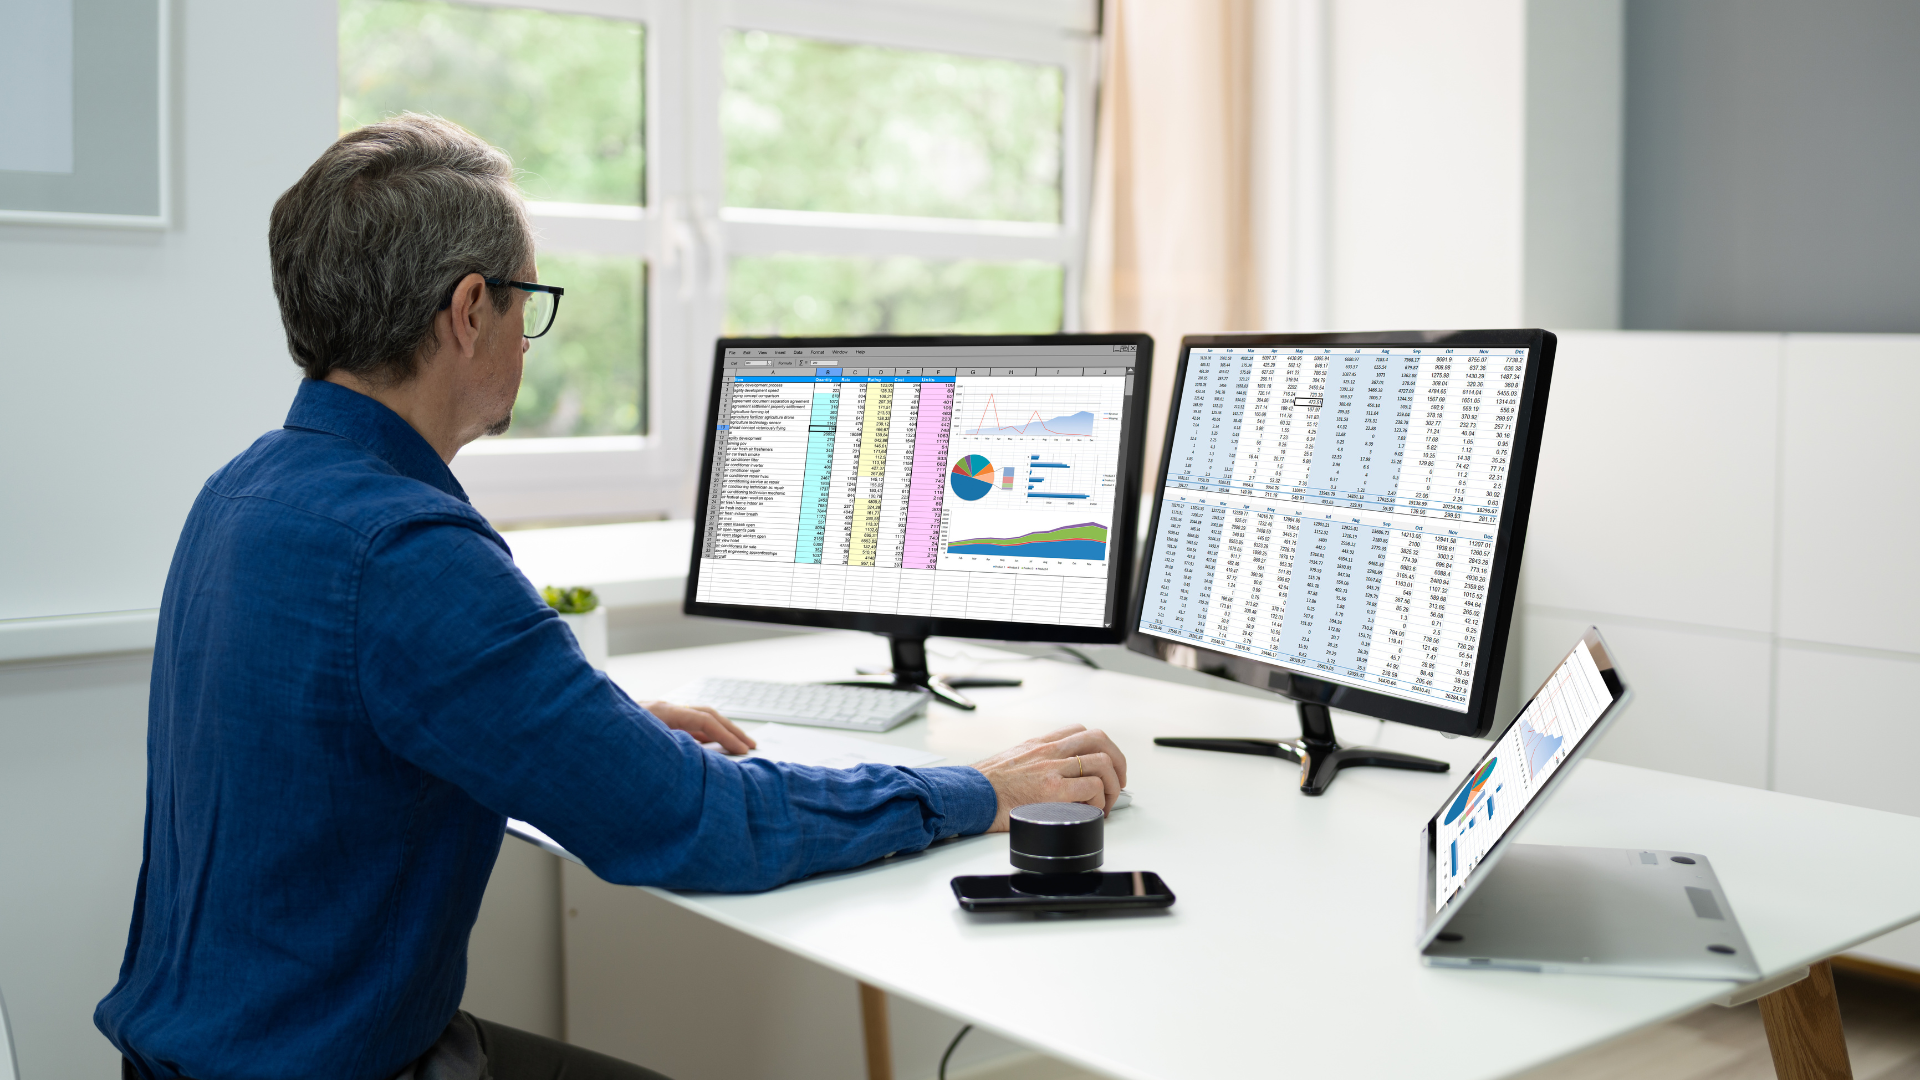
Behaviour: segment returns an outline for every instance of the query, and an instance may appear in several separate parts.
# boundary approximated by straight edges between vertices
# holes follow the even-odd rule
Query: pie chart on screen
[[[982,498],[992,490],[994,479],[994,468],[988,459],[978,453],[960,457],[952,466],[950,476],[952,490],[961,500],[976,501]]]

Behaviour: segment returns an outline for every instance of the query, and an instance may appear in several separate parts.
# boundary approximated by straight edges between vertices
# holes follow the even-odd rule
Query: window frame
[[[463,3],[625,19],[645,24],[645,205],[640,208],[530,202],[540,251],[635,256],[646,263],[647,435],[481,440],[462,450],[452,467],[479,509],[498,525],[689,516],[692,510],[713,341],[720,336],[725,314],[728,266],[731,257],[781,254],[1044,261],[1063,266],[1062,331],[1079,331],[1093,160],[1094,110],[1098,73],[1099,0],[551,0],[456,0]],[[737,208],[724,206],[724,146],[720,123],[725,33],[752,29],[834,41],[1047,64],[1063,71],[1061,218],[1059,224]]]

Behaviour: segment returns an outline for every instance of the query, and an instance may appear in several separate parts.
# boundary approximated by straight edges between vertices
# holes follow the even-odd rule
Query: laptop
[[[1726,980],[1753,982],[1761,974],[1707,856],[1695,852],[1526,845],[1512,841],[1622,713],[1631,696],[1599,631],[1590,627],[1480,761],[1425,824],[1421,834],[1420,950],[1428,965]]]

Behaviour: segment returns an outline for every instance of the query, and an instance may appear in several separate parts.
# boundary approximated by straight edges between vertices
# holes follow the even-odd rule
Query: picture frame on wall
[[[0,0],[0,103],[0,222],[164,229],[169,225],[167,90],[167,0]]]

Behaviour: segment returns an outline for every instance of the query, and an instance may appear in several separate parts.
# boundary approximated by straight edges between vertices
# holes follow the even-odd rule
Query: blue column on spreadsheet
[[[1255,357],[1244,355],[1213,356],[1201,370],[1193,388],[1194,404],[1203,407],[1198,414],[1189,406],[1187,422],[1197,421],[1190,474],[1209,490],[1225,490],[1232,474],[1245,412],[1248,388],[1255,363]]]
[[[1296,659],[1305,663],[1326,662],[1322,654],[1326,620],[1331,610],[1333,582],[1332,571],[1337,544],[1338,529],[1336,523],[1323,517],[1304,517],[1297,540],[1287,602],[1284,610],[1278,649]]]
[[[1410,354],[1369,356],[1367,365],[1359,374],[1356,399],[1359,407],[1348,437],[1348,448],[1337,483],[1340,490],[1351,494],[1357,502],[1379,503],[1383,494],[1397,488],[1399,466],[1403,458],[1408,426],[1401,415],[1401,389],[1409,363],[1417,379],[1419,357]],[[1411,391],[1405,403],[1407,417],[1411,415]]]
[[[1309,659],[1345,668],[1342,659],[1350,650],[1350,642],[1364,616],[1361,569],[1364,559],[1363,531],[1357,523],[1335,521],[1331,539],[1331,553],[1320,593],[1322,599],[1319,631],[1316,637],[1316,649]]]
[[[1188,509],[1189,524],[1188,535],[1194,539],[1194,585],[1185,628],[1192,637],[1205,636],[1208,610],[1212,599],[1213,586],[1228,514],[1226,507],[1191,504]]]
[[[1157,537],[1158,550],[1149,559],[1151,569],[1142,608],[1142,621],[1164,629],[1185,629],[1194,566],[1185,549],[1188,503],[1170,499],[1162,504]]]
[[[1328,372],[1318,426],[1316,447],[1308,472],[1306,483],[1313,495],[1332,496],[1346,490],[1341,485],[1347,461],[1359,451],[1358,422],[1361,418],[1364,377],[1370,366],[1370,357],[1346,355],[1336,357]]]
[[[1382,476],[1370,490],[1381,494],[1383,502],[1396,506],[1401,475],[1407,463],[1408,446],[1413,445],[1412,421],[1422,357],[1409,354],[1395,357],[1391,429],[1392,439],[1384,444],[1389,452],[1385,454],[1386,468],[1383,474],[1380,465],[1383,455],[1375,452],[1375,471]]]
[[[808,426],[807,454],[803,470],[803,484],[796,542],[795,563],[821,563],[825,536],[839,398],[838,384],[823,381],[815,386]]]
[[[1371,659],[1371,648],[1385,580],[1387,557],[1392,535],[1391,529],[1381,526],[1365,526],[1355,524],[1351,534],[1342,526],[1343,550],[1346,538],[1352,537],[1355,556],[1353,579],[1346,600],[1343,633],[1337,643],[1332,643],[1332,662],[1352,673],[1365,672]]]
[[[1169,454],[1168,482],[1173,483],[1188,483],[1201,476],[1204,465],[1200,450],[1207,445],[1204,435],[1209,414],[1208,393],[1212,385],[1215,360],[1210,354],[1195,352],[1190,358],[1181,392],[1181,415],[1174,431],[1174,444]]]
[[[1148,600],[1157,601],[1160,595],[1154,579],[1164,582],[1169,593],[1161,623],[1169,631],[1193,638],[1203,638],[1221,538],[1227,514],[1226,508],[1170,501],[1163,515],[1161,565],[1149,582]]]

